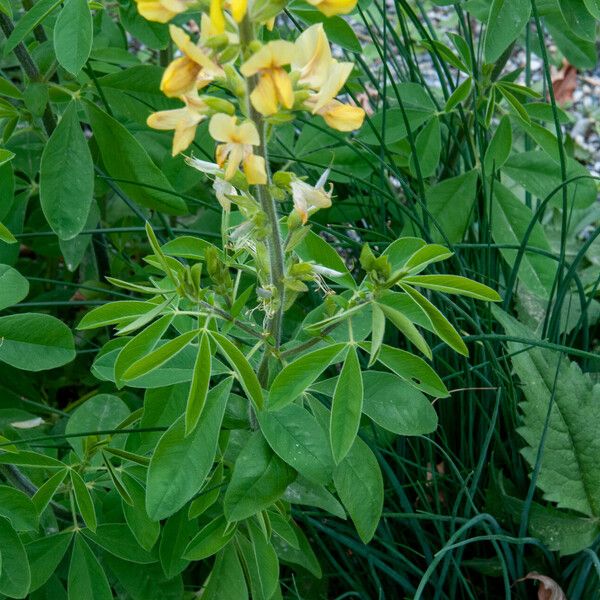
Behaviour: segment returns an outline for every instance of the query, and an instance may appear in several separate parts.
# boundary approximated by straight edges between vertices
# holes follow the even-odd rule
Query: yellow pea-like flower
[[[362,126],[365,116],[365,112],[362,108],[355,106],[343,104],[337,100],[332,100],[319,109],[316,113],[321,116],[331,128],[341,131],[346,132],[357,130]]]
[[[357,3],[357,0],[307,0],[311,5],[316,7],[322,13],[329,17],[342,14],[347,14],[353,11]]]
[[[224,33],[226,24],[226,18],[224,12],[224,6],[225,2],[222,0],[211,0],[209,9],[210,19],[214,28],[217,33]],[[241,22],[246,15],[248,0],[230,0],[227,4],[233,18],[237,23]]]
[[[173,41],[181,52],[182,56],[172,61],[166,69],[161,80],[160,89],[167,97],[178,97],[205,86],[217,77],[224,76],[222,69],[209,57],[208,53],[193,42],[188,34],[181,28],[171,25],[169,29]]]
[[[185,12],[191,5],[195,3],[195,0],[136,0],[137,7],[139,14],[147,20],[162,23],[166,23],[178,14]]]
[[[267,43],[251,56],[241,67],[241,74],[248,78],[258,74],[258,82],[250,96],[250,100],[257,111],[266,116],[275,114],[282,105],[287,109],[293,108],[294,96],[291,78],[283,67],[290,64],[294,55],[294,44],[283,40],[275,40]]]
[[[172,150],[172,155],[174,156],[188,148],[193,141],[196,133],[196,129],[199,123],[207,118],[207,112],[208,108],[201,98],[195,93],[182,97],[186,107],[178,109],[161,111],[151,114],[147,120],[147,125],[152,128],[159,130],[174,130],[174,134]]]
[[[307,28],[296,40],[294,44],[294,56],[291,64],[294,71],[298,73],[299,77],[298,82],[312,89],[318,89],[323,85],[326,80],[329,68],[333,60],[328,39],[322,24],[318,23]]]
[[[216,162],[221,167],[225,167],[225,179],[230,180],[235,174],[241,164],[249,184],[266,184],[267,178],[264,158],[254,154],[253,147],[260,144],[259,132],[253,122],[248,121],[237,125],[237,117],[218,112],[211,119],[209,126],[209,132],[214,141],[221,142],[216,149]]]

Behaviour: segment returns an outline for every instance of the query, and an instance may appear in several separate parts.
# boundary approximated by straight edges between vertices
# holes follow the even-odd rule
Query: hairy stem
[[[262,115],[255,110],[250,101],[250,95],[258,83],[258,77],[254,76],[247,79],[247,112],[249,117],[255,124],[260,136],[260,144],[255,151],[257,155],[264,158],[267,175],[267,185],[256,185],[257,197],[262,209],[267,216],[270,232],[267,242],[269,251],[270,263],[270,282],[275,292],[275,307],[274,314],[268,320],[267,328],[269,335],[273,338],[275,350],[279,348],[281,341],[284,301],[284,254],[275,202],[270,192],[269,185],[271,181],[267,143],[266,126]],[[242,52],[246,52],[249,46],[254,39],[254,32],[252,24],[246,16],[240,24],[239,30]],[[265,351],[258,373],[259,379],[263,386],[268,382],[268,370],[269,352]]]

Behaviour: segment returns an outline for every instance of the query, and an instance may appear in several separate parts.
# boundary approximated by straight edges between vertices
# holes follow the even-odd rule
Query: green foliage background
[[[306,501],[293,507],[294,526],[272,520],[281,541],[275,557],[257,525],[249,525],[247,554],[255,553],[255,571],[279,580],[284,598],[531,598],[533,583],[519,580],[534,570],[555,579],[570,600],[599,598],[600,505],[598,306],[599,263],[597,185],[580,162],[569,132],[570,115],[555,103],[549,72],[564,57],[579,70],[594,69],[600,4],[597,0],[476,0],[443,3],[456,26],[454,36],[436,30],[427,16],[432,4],[421,0],[364,1],[349,18],[326,18],[305,3],[292,2],[272,35],[291,39],[306,25],[322,20],[332,43],[358,64],[345,93],[369,109],[363,129],[353,136],[327,131],[317,119],[302,118],[280,129],[269,145],[275,168],[290,165],[313,182],[327,166],[337,187],[333,206],[315,216],[313,229],[329,243],[306,252],[337,269],[334,247],[352,273],[359,273],[359,254],[365,242],[378,254],[401,236],[415,236],[450,247],[452,259],[429,266],[432,273],[469,276],[499,291],[503,303],[494,309],[467,297],[430,296],[463,337],[471,353],[468,358],[424,335],[434,351],[432,362],[451,395],[433,403],[377,373],[365,376],[365,402],[353,470],[368,479],[376,459],[384,479],[359,491],[335,481],[342,504],[332,494],[313,495],[299,483],[287,495],[302,494]],[[188,385],[165,371],[152,385],[120,389],[107,374],[116,346],[107,329],[74,331],[91,308],[133,296],[108,284],[107,277],[143,283],[149,271],[142,258],[151,252],[143,225],[150,220],[160,244],[173,244],[184,235],[211,242],[220,239],[220,209],[204,176],[170,155],[170,135],[146,127],[149,112],[178,106],[158,91],[162,71],[173,55],[166,26],[142,20],[130,0],[109,4],[79,0],[0,1],[0,132],[0,476],[0,594],[13,598],[191,598],[214,572],[203,598],[244,598],[247,578],[229,545],[214,562],[204,547],[187,546],[204,524],[180,510],[165,520],[159,500],[144,509],[143,472],[154,449],[169,443],[161,435],[183,414]],[[232,476],[226,512],[244,517],[243,494],[255,469],[274,469],[285,490],[290,467],[273,457],[261,436]],[[106,441],[105,464],[109,484],[92,485],[101,464],[98,455],[81,471],[62,467],[87,461],[88,448]],[[292,335],[321,298],[310,293],[289,313],[287,334]],[[214,150],[205,125],[199,127],[192,153],[210,161]],[[330,368],[312,392],[331,403],[337,371]],[[182,465],[181,507],[197,493]],[[218,439],[184,438],[197,456]],[[207,494],[192,500],[199,516],[214,494],[209,481]],[[233,400],[224,415],[232,423],[246,417]],[[228,390],[216,386],[214,407],[224,410]],[[385,344],[406,348],[404,337],[388,330]],[[203,480],[213,463],[206,468],[196,459],[187,467]],[[88,525],[75,535],[69,529],[77,511]],[[267,437],[283,425],[274,418],[260,425]],[[526,64],[515,70],[508,57],[520,48]],[[224,523],[212,521],[210,534],[223,541]],[[542,60],[541,79],[532,78],[531,57]],[[152,471],[166,495],[174,483]],[[424,76],[424,56],[436,72],[435,82]],[[182,443],[173,463],[185,465],[186,449]],[[288,422],[302,422],[290,404]],[[73,507],[64,501],[64,489],[72,489]],[[318,477],[320,463],[306,467]]]

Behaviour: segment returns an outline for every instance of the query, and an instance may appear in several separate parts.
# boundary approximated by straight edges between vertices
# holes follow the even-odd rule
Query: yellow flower
[[[177,109],[161,111],[151,114],[147,120],[147,125],[152,128],[160,130],[175,130],[173,141],[172,154],[174,156],[188,148],[193,141],[195,136],[197,125],[203,120],[207,118],[206,112],[208,108],[195,92],[181,98],[187,106]]]
[[[215,30],[219,34],[224,33],[226,24],[226,19],[223,10],[224,0],[211,0],[209,9],[210,19]],[[228,4],[232,16],[237,23],[241,22],[246,15],[248,0],[231,0]]]
[[[195,3],[195,0],[136,0],[138,12],[141,16],[150,21],[165,23],[169,21],[176,15],[186,11],[190,5]]]
[[[328,125],[334,129],[345,132],[357,130],[361,127],[365,116],[365,111],[360,107],[344,104],[334,99],[319,109],[316,114],[322,116]]]
[[[235,174],[240,165],[243,164],[243,169],[249,184],[266,184],[267,178],[264,158],[253,154],[253,146],[258,146],[260,142],[259,134],[254,123],[248,121],[238,125],[236,117],[221,113],[216,113],[211,119],[209,126],[209,133],[215,141],[221,142],[216,149],[216,162],[221,167],[225,166],[225,179],[230,180]]]
[[[317,9],[328,17],[337,15],[350,13],[355,7],[357,3],[357,0],[306,0],[312,5],[316,7]]]
[[[327,208],[331,206],[332,187],[328,192],[324,188],[325,184],[330,171],[328,168],[322,175],[317,183],[314,187],[299,179],[292,181],[291,186],[294,209],[301,219],[302,223],[306,223],[308,216],[322,208]]]
[[[241,73],[246,77],[259,76],[258,82],[250,96],[251,101],[255,109],[263,115],[268,116],[276,113],[281,105],[289,110],[294,104],[294,96],[292,82],[289,75],[282,67],[291,63],[294,55],[295,48],[293,43],[281,40],[275,40],[267,43],[248,59],[241,67]]]
[[[171,37],[183,55],[170,63],[163,75],[160,86],[161,91],[168,97],[178,97],[188,93],[193,90],[202,88],[215,78],[223,75],[222,69],[197,45],[192,42],[189,36],[181,28],[171,25],[169,29]]]
[[[322,24],[318,23],[305,30],[297,39],[294,44],[294,56],[292,62],[292,67],[299,75],[299,83],[306,85],[312,89],[319,89],[325,82],[332,60],[331,52],[328,39],[325,32]]]
[[[353,68],[353,64],[349,62],[345,62],[331,61],[324,83],[320,87],[317,93],[311,96],[307,102],[314,115],[323,107],[334,99],[344,85]]]

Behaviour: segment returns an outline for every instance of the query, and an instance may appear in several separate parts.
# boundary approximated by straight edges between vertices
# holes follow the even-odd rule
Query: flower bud
[[[226,100],[222,98],[215,97],[209,96],[202,96],[201,98],[209,109],[215,113],[225,113],[231,115],[235,114],[235,108],[233,104]]]

